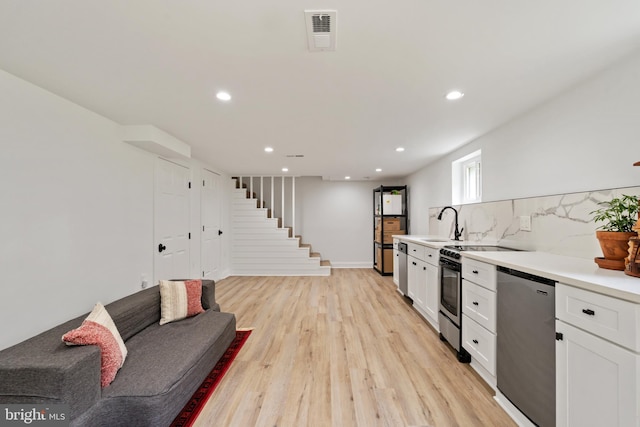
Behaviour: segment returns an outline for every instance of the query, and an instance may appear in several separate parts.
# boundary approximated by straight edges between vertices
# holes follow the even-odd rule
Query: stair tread
[[[321,254],[317,252],[312,252],[311,254],[310,252],[310,257],[321,257]]]

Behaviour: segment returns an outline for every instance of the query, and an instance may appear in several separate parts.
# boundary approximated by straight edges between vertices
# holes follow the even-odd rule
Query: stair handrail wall
[[[259,199],[260,207],[271,209],[271,218],[281,218],[282,224],[282,228],[287,228],[286,221],[287,213],[290,213],[290,221],[288,227],[290,227],[292,237],[296,237],[295,228],[295,205],[296,197],[295,176],[274,176],[276,175],[268,176],[238,176],[238,181],[240,184],[240,188],[245,188],[244,185],[247,185],[251,199],[257,193],[254,189],[254,184],[259,187]],[[275,184],[276,178],[280,180],[281,191],[280,204],[280,211],[276,211],[275,190]],[[291,179],[290,202],[288,205],[285,190],[286,179]],[[270,203],[267,204],[264,199],[265,191],[269,191]],[[269,181],[266,186],[265,181]]]

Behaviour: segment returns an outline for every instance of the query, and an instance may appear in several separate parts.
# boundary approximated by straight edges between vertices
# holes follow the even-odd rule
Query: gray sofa
[[[79,326],[87,315],[83,315],[0,352],[0,403],[36,404],[41,403],[61,403],[70,405],[71,426],[169,426],[218,361],[235,337],[236,323],[234,314],[221,312],[215,300],[215,282],[203,280],[202,304],[205,312],[193,317],[160,326],[160,294],[157,286],[133,294],[105,306],[115,323],[127,347],[128,354],[124,364],[111,384],[103,389],[100,385],[100,352],[97,346],[67,346],[60,340],[63,334]]]

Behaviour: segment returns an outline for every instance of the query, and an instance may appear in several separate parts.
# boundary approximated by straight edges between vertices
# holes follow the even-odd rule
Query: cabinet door
[[[399,251],[395,248],[394,247],[393,254],[394,259],[393,270],[393,281],[398,287],[399,283]]]
[[[407,266],[407,282],[408,280],[407,287],[408,287],[407,292],[408,297],[415,301],[415,293],[417,288],[418,278],[418,265],[417,267],[418,260],[413,257],[408,257]]]
[[[438,322],[439,302],[439,270],[437,266],[427,263],[426,266],[426,291],[425,312],[433,321]]]
[[[557,404],[557,426],[640,426],[640,421],[636,414],[640,414],[640,394],[639,390],[640,372],[640,356],[609,342],[560,321],[556,321],[556,331],[562,334],[562,339],[556,341],[556,382]]]
[[[419,260],[415,263],[417,264],[416,281],[416,287],[415,292],[414,305],[417,305],[421,312],[425,312],[427,293],[427,263],[423,261]]]

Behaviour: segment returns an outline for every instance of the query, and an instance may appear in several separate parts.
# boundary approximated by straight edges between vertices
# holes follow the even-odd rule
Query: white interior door
[[[220,189],[221,183],[219,175],[208,170],[203,170],[203,184],[201,196],[201,211],[202,225],[201,254],[202,278],[209,279],[215,279],[219,272],[221,257],[221,234]]]
[[[154,220],[154,277],[155,281],[166,279],[189,278],[189,181],[190,173],[188,168],[166,160],[158,158],[156,162],[155,175]]]

